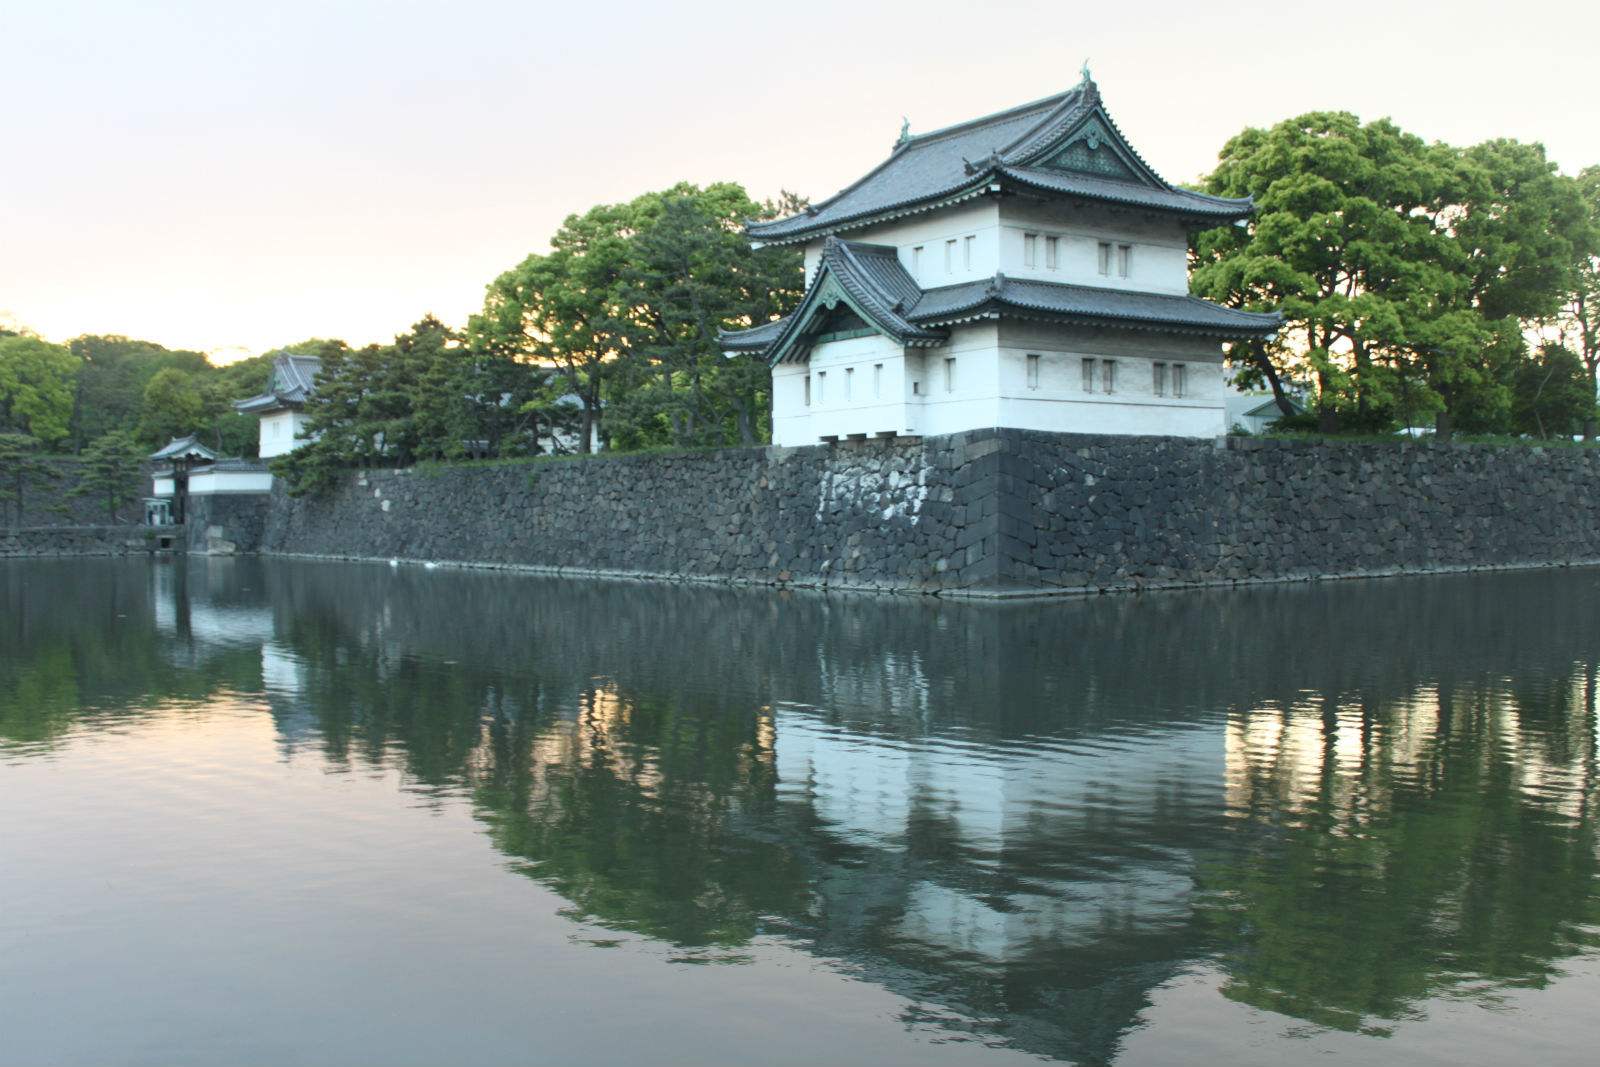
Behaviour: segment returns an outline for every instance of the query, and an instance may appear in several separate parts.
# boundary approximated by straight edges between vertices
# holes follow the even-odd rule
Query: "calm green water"
[[[1589,570],[1001,606],[554,581],[500,575],[281,561],[0,564],[0,1064],[721,1064],[1288,1063],[1330,1053],[1342,1063],[1590,1063],[1600,1040],[1600,906],[1596,692],[1600,574]]]

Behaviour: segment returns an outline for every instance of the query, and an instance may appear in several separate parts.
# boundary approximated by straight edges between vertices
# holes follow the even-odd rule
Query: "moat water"
[[[1590,1063],[1600,1041],[1600,761],[1596,711],[1600,571],[1425,578],[1013,605],[559,581],[485,573],[273,560],[31,561],[0,564],[0,1065],[583,1064],[1281,1064],[1331,1054],[1341,1063]]]

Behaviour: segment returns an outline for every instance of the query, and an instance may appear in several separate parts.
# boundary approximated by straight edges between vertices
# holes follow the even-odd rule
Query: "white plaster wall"
[[[190,495],[202,495],[232,493],[269,493],[272,486],[272,473],[265,471],[258,472],[244,471],[212,471],[196,472],[189,477],[188,487]]]
[[[900,261],[922,288],[932,288],[993,276],[999,268],[999,206],[993,197],[984,197],[940,211],[925,213],[846,232],[841,237],[854,242],[893,246],[897,249]],[[807,284],[813,281],[822,246],[820,239],[806,247]],[[956,241],[950,270],[945,267],[945,242]],[[913,271],[913,249],[923,247],[920,268]],[[973,239],[969,261],[966,240],[969,236]]]
[[[1053,329],[1042,325],[1007,322],[1002,326],[998,361],[999,397],[996,426],[1059,432],[1210,437],[1226,433],[1225,407],[1230,391],[1224,380],[1220,345],[1200,338],[1091,329]],[[1167,394],[1155,394],[1152,365],[1157,361],[1168,364]],[[1116,381],[1113,393],[1103,393],[1101,360],[1116,362]],[[1171,366],[1183,365],[1186,379],[1183,397],[1171,396]],[[1096,359],[1094,389],[1083,388],[1082,359]],[[1028,386],[1027,355],[1040,356],[1038,387]]]
[[[921,401],[916,432],[923,436],[953,433],[965,430],[999,426],[998,324],[990,321],[952,327],[950,341],[944,346],[924,350],[921,376]],[[954,359],[953,387],[947,388],[945,363]]]
[[[875,335],[823,343],[812,348],[807,364],[782,364],[773,371],[773,443],[786,446],[814,444],[823,439],[918,433],[907,425],[913,418],[911,406],[906,403],[905,366],[902,348],[887,337]],[[806,405],[805,384],[808,375],[811,381],[811,404]]]
[[[306,415],[297,411],[280,411],[263,415],[260,420],[259,441],[259,454],[263,459],[284,454],[293,450],[303,443],[299,438],[306,426]]]
[[[1009,199],[1000,206],[999,252],[998,269],[1007,276],[1138,291],[1188,294],[1187,234],[1181,223],[1155,220],[1092,206]],[[1110,275],[1099,274],[1099,243],[1132,245],[1129,278],[1120,277],[1114,261]],[[1055,269],[1047,266],[1045,238],[1056,236],[1060,252]],[[1025,239],[1028,233],[1038,234],[1037,252],[1033,266],[1026,264]]]
[[[153,479],[153,485],[152,496],[169,497],[175,495],[175,483],[173,477],[158,477]]]

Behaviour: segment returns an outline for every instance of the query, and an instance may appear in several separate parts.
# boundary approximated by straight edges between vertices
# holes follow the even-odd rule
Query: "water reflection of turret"
[[[1591,936],[1595,858],[1594,576],[1581,572],[1001,606],[534,580],[486,574],[238,560],[189,573],[187,644],[237,668],[239,688],[264,691],[285,743],[336,764],[399,769],[411,789],[465,795],[507,861],[561,893],[589,920],[680,946],[732,952],[762,936],[781,936],[911,999],[932,1021],[1050,1057],[1108,1060],[1162,982],[1198,964],[1221,967],[1229,997],[1333,1026],[1379,1026],[1475,973],[1490,982],[1541,982]],[[178,614],[161,623],[150,585],[129,589],[113,565],[105,587],[46,603],[0,572],[8,638],[62,651],[70,684],[109,694],[120,683],[94,644],[125,645],[133,668],[189,679],[172,667]],[[13,690],[0,729],[46,725]]]

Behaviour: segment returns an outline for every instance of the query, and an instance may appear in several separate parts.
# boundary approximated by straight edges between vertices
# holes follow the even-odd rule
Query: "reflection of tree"
[[[1573,698],[1572,677],[1524,678],[1518,699],[1498,687],[1441,685],[1435,693],[1401,706],[1346,706],[1327,716],[1320,706],[1239,714],[1230,725],[1229,773],[1233,807],[1242,818],[1228,854],[1204,868],[1205,907],[1228,980],[1224,993],[1246,1003],[1345,1030],[1369,1027],[1415,1014],[1425,999],[1451,987],[1480,992],[1495,986],[1544,984],[1561,960],[1600,943],[1596,874],[1592,710]]]
[[[758,932],[762,916],[804,912],[807,896],[806,874],[792,850],[769,835],[741,832],[771,807],[772,776],[770,732],[759,713],[700,714],[669,701],[626,702],[613,691],[597,688],[582,695],[576,716],[534,736],[496,730],[489,747],[492,754],[474,798],[498,848],[527,864],[526,871],[569,898],[580,916],[621,929],[634,930],[684,946],[744,944]]]
[[[0,565],[0,743],[53,743],[86,714],[136,716],[169,701],[203,701],[223,689],[252,690],[259,687],[260,652],[258,646],[206,642],[183,626],[184,611],[175,611],[167,628],[155,624],[157,600],[187,609],[188,591],[183,582],[175,589],[158,587],[171,574],[113,560],[27,561]],[[227,600],[233,592],[227,579],[220,575],[202,591],[205,597]]]

